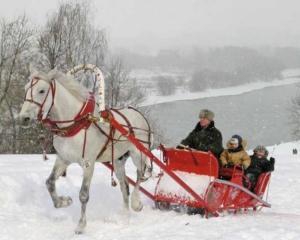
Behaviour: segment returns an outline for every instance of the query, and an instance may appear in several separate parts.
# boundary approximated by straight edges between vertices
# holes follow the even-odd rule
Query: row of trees
[[[225,47],[221,48],[217,48],[204,51],[197,49],[192,53],[185,55],[181,55],[176,51],[162,51],[154,58],[158,60],[155,62],[161,66],[188,69],[192,72],[190,80],[185,83],[187,88],[192,92],[204,90],[208,88],[220,88],[230,86],[239,85],[255,81],[268,81],[280,78],[282,70],[289,66],[296,66],[291,64],[292,60],[297,59],[298,55],[297,50],[293,55],[291,51],[284,55],[281,51],[276,51],[276,54],[267,53],[253,49],[241,47]],[[158,92],[162,95],[169,95],[175,92],[174,86],[179,84],[177,80],[170,76],[161,76],[154,79],[157,83]],[[284,61],[276,57],[281,52],[280,56],[285,56]],[[167,61],[168,65],[163,63]],[[170,89],[166,89],[169,85]]]
[[[52,13],[48,18],[44,26],[32,26],[29,22],[25,15],[13,21],[1,20],[0,31],[0,153],[41,153],[41,147],[37,142],[49,137],[49,133],[38,125],[33,128],[27,129],[23,129],[18,126],[16,119],[21,106],[23,102],[24,92],[24,87],[28,79],[29,73],[29,63],[41,70],[46,71],[56,68],[61,71],[65,71],[79,64],[86,63],[91,63],[101,67],[104,71],[106,79],[106,102],[109,107],[117,107],[130,104],[136,106],[143,100],[144,96],[143,92],[137,85],[135,80],[129,77],[129,72],[120,58],[111,56],[108,51],[108,45],[105,31],[94,24],[90,5],[85,2],[75,3],[70,1],[59,5],[57,10]],[[86,81],[86,77],[76,76],[78,80]],[[85,81],[82,85],[88,85]],[[51,149],[51,143],[48,148]]]
[[[229,46],[203,49],[195,47],[193,49],[177,50],[171,49],[159,51],[156,55],[144,55],[123,50],[121,53],[129,64],[134,67],[139,68],[171,68],[195,70],[208,69],[218,71],[232,72],[237,71],[245,66],[250,69],[254,74],[259,73],[264,73],[268,74],[274,71],[277,71],[283,68],[300,68],[300,48],[287,47],[283,48],[276,47],[256,48]]]
[[[159,76],[152,79],[156,84],[157,89],[159,94],[163,96],[171,95],[175,93],[177,87],[183,86],[191,92],[202,91],[209,88],[213,89],[239,85],[259,80],[263,81],[267,81],[281,78],[281,74],[279,70],[271,71],[267,74],[263,72],[260,73],[252,71],[250,67],[245,66],[240,68],[233,72],[219,70],[205,69],[194,71],[188,81],[183,81],[181,77],[180,78],[171,76]],[[268,69],[266,65],[266,69]]]

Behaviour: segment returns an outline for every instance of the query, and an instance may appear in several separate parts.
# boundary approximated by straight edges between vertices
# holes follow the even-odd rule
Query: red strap
[[[92,122],[89,117],[93,114],[95,107],[95,99],[93,95],[91,94],[87,100],[82,106],[80,110],[74,119],[70,120],[60,121],[55,121],[48,118],[43,120],[42,122],[45,126],[49,128],[51,132],[57,135],[64,137],[71,137],[77,134],[80,130],[89,128]],[[69,126],[65,127],[59,127],[56,125],[61,123],[74,123]]]

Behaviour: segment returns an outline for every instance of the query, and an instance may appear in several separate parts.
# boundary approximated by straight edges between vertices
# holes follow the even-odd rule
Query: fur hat
[[[253,151],[255,155],[258,151],[264,151],[265,153],[265,157],[267,157],[269,153],[265,146],[261,145],[259,145],[255,147]]]
[[[199,118],[206,118],[211,121],[213,121],[214,117],[214,113],[211,111],[207,109],[202,109],[199,114]]]

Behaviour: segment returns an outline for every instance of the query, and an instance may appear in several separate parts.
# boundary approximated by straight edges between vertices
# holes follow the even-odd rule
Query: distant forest
[[[256,81],[268,81],[281,78],[281,71],[288,68],[300,68],[300,49],[291,47],[281,48],[260,48],[256,49],[252,48],[229,46],[231,47],[225,47],[205,49],[195,48],[189,51],[169,50],[161,50],[154,56],[138,54],[126,51],[122,51],[122,57],[128,65],[134,68],[143,68],[178,69],[185,70],[192,73],[191,79],[188,84],[191,91],[197,91],[209,88],[217,88],[241,84]]]

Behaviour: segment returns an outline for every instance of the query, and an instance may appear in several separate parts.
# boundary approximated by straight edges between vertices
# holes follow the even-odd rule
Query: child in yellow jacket
[[[251,160],[249,156],[245,150],[246,145],[246,141],[245,141],[238,135],[233,135],[229,141],[227,143],[227,148],[229,149],[225,149],[222,153],[220,157],[220,161],[223,167],[227,165],[239,165],[243,166],[244,170],[248,168],[251,162]]]

